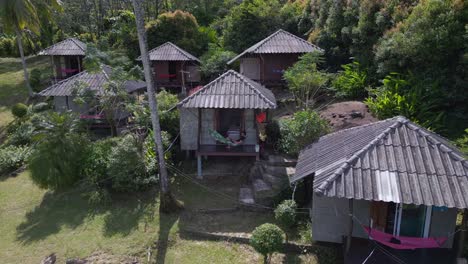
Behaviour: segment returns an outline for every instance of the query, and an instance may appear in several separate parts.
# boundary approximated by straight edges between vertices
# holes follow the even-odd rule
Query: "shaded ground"
[[[32,183],[27,171],[15,177],[4,178],[0,183],[0,235],[2,233],[0,257],[2,263],[39,263],[45,256],[56,252],[59,263],[63,263],[68,258],[85,258],[101,252],[104,259],[114,256],[130,259],[136,258],[145,263],[149,247],[151,254],[151,263],[261,263],[261,257],[249,245],[223,241],[211,241],[188,236],[181,236],[180,229],[193,229],[201,231],[238,234],[249,233],[259,224],[274,221],[270,213],[236,211],[217,214],[208,214],[197,211],[202,208],[225,208],[234,206],[235,202],[227,197],[237,194],[238,190],[229,187],[229,178],[225,183],[222,179],[202,181],[204,188],[194,184],[191,180],[178,178],[172,185],[177,197],[185,202],[186,210],[179,214],[169,215],[159,215],[157,208],[157,192],[148,192],[114,197],[112,203],[108,205],[93,206],[88,203],[83,189],[76,189],[63,193],[54,194],[38,188]],[[321,263],[315,254],[278,254],[274,255],[272,263]],[[214,195],[206,186],[212,189],[217,188],[228,196],[224,198]]]
[[[332,104],[328,106],[324,109],[320,111],[320,115],[328,121],[332,127],[334,131],[362,125],[378,121],[378,119],[372,116],[367,107],[364,103],[357,101],[346,101]]]
[[[455,263],[456,258],[454,250],[445,248],[429,249],[403,250],[397,250],[378,244],[373,243],[366,239],[354,238],[352,242],[350,252],[345,260],[345,264],[362,264],[366,258],[368,258],[366,263],[371,264],[382,264],[405,263],[421,263],[430,264],[451,263]]]

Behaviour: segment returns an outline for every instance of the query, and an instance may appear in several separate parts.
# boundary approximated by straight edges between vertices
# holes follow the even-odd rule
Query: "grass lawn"
[[[27,88],[25,87],[22,66],[19,58],[0,58],[0,127],[9,123],[12,119],[9,107],[17,102],[26,102],[28,95]],[[46,69],[51,66],[48,58],[36,56],[27,59],[27,61],[29,72],[34,69]]]
[[[101,251],[117,256],[134,256],[143,261],[146,259],[148,246],[152,248],[151,263],[262,263],[261,256],[247,245],[221,241],[207,241],[180,234],[179,230],[183,228],[202,231],[232,233],[249,233],[259,224],[273,221],[270,214],[241,211],[214,215],[195,213],[196,208],[192,206],[211,200],[217,200],[224,207],[229,205],[232,201],[214,197],[203,189],[188,182],[182,181],[173,185],[177,197],[186,203],[186,210],[176,215],[159,215],[157,208],[155,208],[157,193],[151,191],[144,193],[115,197],[109,205],[96,206],[90,205],[82,194],[84,190],[79,188],[60,194],[54,194],[38,188],[31,181],[27,171],[15,177],[0,177],[0,233],[2,237],[0,241],[0,258],[3,263],[36,263],[49,254],[55,252],[62,264],[66,258],[86,257],[97,251]],[[275,254],[272,263],[319,263],[315,255]],[[207,202],[207,208],[213,208],[215,204]]]

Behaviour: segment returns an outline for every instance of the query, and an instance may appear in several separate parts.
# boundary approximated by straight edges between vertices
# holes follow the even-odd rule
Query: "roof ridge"
[[[379,134],[370,142],[360,150],[358,151],[349,158],[337,169],[317,188],[317,192],[322,193],[326,190],[328,186],[344,173],[348,169],[350,168],[351,164],[361,157],[361,155],[368,151],[371,147],[375,146],[378,142],[384,138],[394,129],[404,124],[409,120],[403,119],[399,116],[398,116],[391,119],[395,119],[395,122]]]
[[[402,118],[402,116],[394,116],[396,117],[389,118],[366,124],[358,126],[348,128],[336,131],[332,133],[327,134],[320,137],[320,139],[324,139],[338,134],[344,133],[349,131],[363,128],[373,126],[377,124],[379,124],[390,121],[391,120],[399,118]],[[317,142],[313,142],[308,145],[302,150],[300,151],[302,152],[307,149],[309,149],[312,145],[316,143]]]
[[[199,62],[201,61],[198,58],[187,51],[181,48],[173,43],[169,41],[165,43],[168,43],[178,50],[180,52],[189,59],[193,60],[194,59]]]
[[[40,55],[46,51],[47,51],[60,44],[64,43],[66,41],[71,41],[77,46],[84,52],[86,51],[76,42],[75,43],[75,38],[71,37],[58,42],[53,44],[48,47],[47,47],[37,53]],[[84,42],[83,44],[85,44]]]
[[[80,76],[88,72],[85,70],[82,71],[74,75],[60,81],[39,92],[39,94],[42,94],[49,90],[53,89],[54,88],[59,85],[72,80],[73,79],[75,79]]]
[[[81,44],[78,44],[77,41],[78,41],[85,45],[86,47],[86,43],[83,42],[73,37],[70,37],[72,38],[68,38],[70,39],[84,52],[86,52],[86,50],[84,50],[81,46]]]
[[[230,70],[245,82],[247,83],[250,88],[254,90],[254,92],[258,95],[263,99],[269,103],[272,107],[276,107],[276,104],[274,103],[265,96],[262,92],[258,90],[258,88],[253,86],[252,82],[254,82],[254,81],[247,77],[233,70]],[[259,85],[261,85],[260,83]]]
[[[408,120],[405,123],[406,126],[417,133],[421,136],[429,140],[433,144],[440,148],[441,148],[442,151],[446,153],[453,158],[461,162],[463,165],[468,167],[468,160],[464,157],[462,153],[460,153],[456,147],[457,146],[452,145],[451,142],[442,136],[436,135],[434,133],[423,127],[419,126]],[[436,137],[438,137],[447,142],[442,142]],[[442,149],[441,146],[442,146],[446,147]]]
[[[151,53],[156,51],[164,46],[168,45],[175,49],[179,52],[185,57],[189,60],[194,60],[198,62],[200,62],[200,60],[198,58],[187,51],[179,47],[175,44],[169,41],[166,41],[166,42],[148,51],[148,56],[151,56]],[[135,59],[137,60],[141,60],[141,55]]]
[[[289,36],[293,37],[298,40],[312,46],[320,51],[323,51],[323,49],[312,43],[308,41],[303,39],[300,37],[280,28],[276,31],[265,38],[261,40],[249,47],[229,61],[227,63],[228,65],[232,63],[236,60],[243,56],[243,55],[247,53],[251,53],[258,49],[268,41],[280,33],[285,33]]]
[[[323,51],[323,49],[312,43],[300,37],[285,30],[281,29],[274,33],[284,33],[297,39],[303,42],[313,46],[318,49],[318,50]]]
[[[324,193],[331,183],[335,181],[337,178],[341,177],[346,170],[350,169],[351,165],[372,147],[373,147],[379,142],[383,139],[387,137],[391,131],[399,127],[404,126],[408,129],[415,131],[416,133],[430,141],[451,157],[461,162],[464,166],[468,167],[468,161],[464,158],[462,154],[458,152],[455,146],[449,145],[450,143],[449,141],[445,142],[441,142],[437,137],[447,140],[441,136],[435,135],[430,131],[423,127],[417,125],[412,122],[404,117],[400,116],[397,116],[393,118],[395,122],[378,135],[370,142],[360,150],[355,153],[348,159],[325,180],[317,189],[317,193]]]
[[[219,76],[207,84],[205,85],[200,89],[194,93],[189,96],[188,96],[178,103],[177,106],[183,105],[184,104],[196,95],[200,93],[202,91],[209,88],[208,87],[208,86],[215,82],[219,81],[220,78],[224,78],[225,76],[226,75],[232,71],[235,71],[231,69],[231,70],[228,71]]]
[[[212,81],[202,87],[202,88],[191,95],[185,98],[176,105],[180,106],[184,104],[200,93],[205,90],[214,83],[220,81],[225,78],[229,75],[231,75],[231,74],[236,76],[249,86],[254,92],[269,104],[273,107],[274,106],[276,106],[276,104],[270,100],[257,89],[251,82],[255,81],[251,80],[234,70],[230,69]]]

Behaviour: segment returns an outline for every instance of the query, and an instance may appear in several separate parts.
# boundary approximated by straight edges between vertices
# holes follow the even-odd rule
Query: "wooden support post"
[[[81,72],[82,71],[81,68],[81,60],[80,56],[75,57],[77,58],[78,66],[78,71]]]
[[[466,209],[463,210],[462,222],[460,228],[461,229],[460,233],[458,237],[458,243],[457,254],[457,258],[461,258],[463,254],[465,241],[466,237],[466,230],[465,232],[467,226],[466,224],[468,216],[468,210]]]
[[[54,84],[57,83],[57,69],[54,59],[53,55],[51,55],[51,59],[52,67],[54,78]]]
[[[199,179],[203,179],[202,170],[202,162],[201,155],[197,155],[197,178]]]
[[[353,199],[349,199],[349,206],[348,204],[349,209],[349,213],[348,232],[346,245],[346,248],[345,253],[348,254],[351,246],[351,243],[353,231]]]

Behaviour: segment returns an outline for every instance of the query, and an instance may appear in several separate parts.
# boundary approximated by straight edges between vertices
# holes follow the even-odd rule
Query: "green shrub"
[[[112,177],[112,189],[119,192],[128,192],[140,190],[147,188],[158,181],[154,175],[150,175],[146,172],[145,161],[142,151],[143,145],[137,141],[135,137],[131,135],[126,135],[117,142],[116,146],[112,147],[109,157],[109,161],[107,165],[107,174]]]
[[[353,62],[353,63],[342,65],[343,71],[339,73],[335,79],[332,84],[333,89],[336,93],[336,96],[342,98],[359,99],[365,97],[367,93],[366,89],[368,85],[367,82],[367,72],[361,69],[359,62]]]
[[[326,120],[322,119],[317,112],[309,110],[296,112],[291,118],[282,119],[279,123],[280,125],[281,136],[279,146],[281,152],[294,155],[298,154],[301,149],[310,144],[321,136],[329,132],[330,130],[329,126]]]
[[[295,225],[296,223],[296,215],[297,205],[295,201],[293,200],[284,200],[283,202],[278,205],[274,212],[275,214],[275,219],[283,226],[287,227],[291,227]]]
[[[313,242],[312,237],[312,231],[311,222],[307,221],[305,222],[301,222],[299,223],[297,228],[300,239],[300,242],[310,244]]]
[[[35,92],[40,92],[41,83],[42,77],[42,72],[41,70],[36,68],[37,69],[33,69],[30,73],[30,83],[32,87]]]
[[[29,147],[17,146],[7,146],[0,149],[0,176],[14,171],[24,165],[30,154],[30,150]]]
[[[12,114],[17,118],[22,118],[26,116],[28,112],[28,108],[25,104],[21,103],[18,103],[14,105],[11,110]]]
[[[33,105],[32,109],[34,113],[37,113],[45,111],[51,109],[50,105],[48,103],[44,102],[39,102],[41,103],[38,103],[34,105]]]
[[[156,145],[154,141],[153,132],[151,131],[146,138],[144,144],[145,162],[146,172],[150,175],[155,175],[158,171],[158,165],[159,165],[156,152]],[[161,133],[163,145],[163,148],[166,152],[164,156],[166,161],[170,160],[172,156],[173,151],[175,148],[174,146],[170,146],[171,142],[170,139],[170,135],[166,131],[162,131]],[[172,148],[168,150],[169,146]]]
[[[31,178],[35,184],[42,188],[46,188],[54,190],[63,189],[73,186],[79,180],[84,178],[82,172],[85,159],[88,152],[89,142],[88,138],[80,133],[80,124],[77,116],[70,113],[59,114],[54,111],[43,116],[38,116],[35,125],[36,134],[35,139],[37,143],[29,159],[28,165],[31,172]]]
[[[383,85],[375,89],[370,89],[370,95],[365,102],[372,114],[380,119],[390,118],[399,115],[404,116],[413,121],[431,129],[440,132],[445,128],[445,112],[444,108],[446,103],[446,95],[442,87],[437,83],[425,83],[413,78],[411,75],[406,76],[396,73],[392,73],[384,78]]]
[[[273,120],[267,124],[265,128],[266,135],[267,137],[266,139],[267,143],[275,148],[277,148],[281,137],[281,133],[279,124],[277,120]]]
[[[87,180],[87,184],[90,184],[94,186],[98,189],[107,188],[111,188],[111,180],[109,177],[107,168],[109,162],[109,158],[112,148],[116,146],[119,139],[117,138],[109,138],[107,139],[99,140],[92,143],[89,148],[88,152],[85,158],[82,172],[85,176]]]
[[[15,39],[12,37],[1,37],[0,40],[0,56],[3,57],[16,57],[18,52],[17,53]]]
[[[468,129],[465,129],[465,134],[461,137],[455,141],[455,143],[466,156],[468,156]]]
[[[28,145],[31,143],[34,131],[34,126],[29,122],[21,122],[23,123],[18,123],[10,132],[6,141],[7,145],[16,145],[14,146]]]
[[[156,95],[158,103],[158,107],[159,115],[160,119],[161,129],[168,132],[169,134],[174,136],[178,134],[180,125],[179,120],[179,111],[176,107],[170,111],[168,110],[175,106],[179,101],[177,95],[168,92],[163,90]]]
[[[311,108],[315,103],[322,90],[326,88],[330,80],[330,74],[327,73],[319,69],[318,65],[323,62],[322,53],[318,52],[303,54],[296,63],[285,71],[283,76],[287,83],[288,89],[295,97],[297,106],[302,109]]]
[[[208,51],[201,57],[201,61],[202,61],[200,70],[205,78],[209,80],[213,80],[224,72],[227,68],[227,62],[233,58],[237,55],[231,51],[224,50],[216,45],[211,44]]]
[[[255,229],[252,233],[251,241],[250,242],[253,248],[258,252],[264,256],[264,262],[267,263],[268,258],[273,253],[278,251],[282,248],[282,244],[284,239],[284,232],[277,226],[273,224],[267,223],[259,226],[255,228]]]

